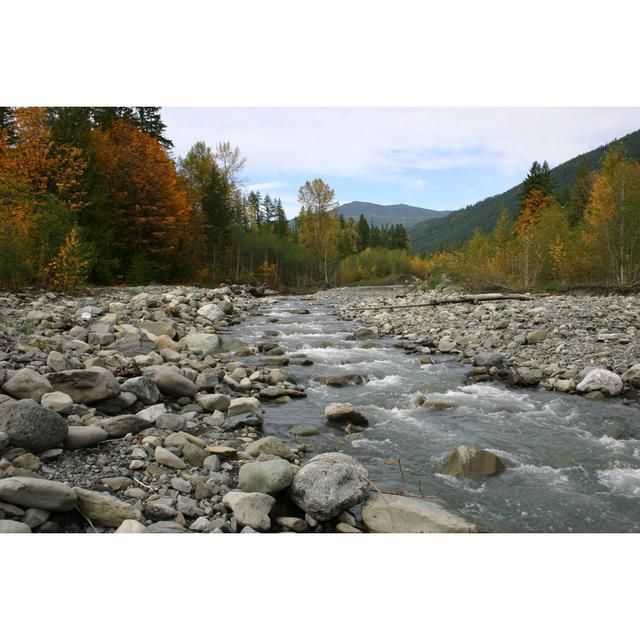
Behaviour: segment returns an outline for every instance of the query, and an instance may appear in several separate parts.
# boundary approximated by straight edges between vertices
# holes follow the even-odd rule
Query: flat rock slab
[[[63,483],[40,478],[26,477],[12,477],[0,480],[0,500],[24,507],[32,507],[52,511],[69,511],[77,506],[77,497],[72,488]]]
[[[468,521],[461,515],[456,513],[444,504],[436,500],[386,494],[372,493],[363,505],[362,518],[369,531],[376,533],[464,533],[477,532],[476,525]]]
[[[83,488],[77,487],[74,490],[77,497],[77,505],[79,510],[94,524],[102,526],[117,528],[125,521],[130,519],[135,520],[139,519],[140,513],[133,506],[114,497],[107,493],[92,491]]]

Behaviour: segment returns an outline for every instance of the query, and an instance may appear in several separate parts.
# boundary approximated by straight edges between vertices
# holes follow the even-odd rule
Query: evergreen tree
[[[261,196],[259,191],[255,192],[251,191],[248,196],[246,201],[247,215],[250,227],[254,223],[258,228],[262,226],[263,222]]]
[[[522,184],[520,196],[521,204],[526,201],[532,190],[537,189],[547,196],[553,196],[555,187],[553,179],[551,175],[549,166],[546,159],[541,166],[537,161],[533,162],[528,174]]]
[[[216,262],[220,262],[219,258],[221,251],[229,242],[230,226],[234,219],[234,210],[229,198],[229,186],[215,163],[211,170],[202,201],[202,210],[205,217],[207,228],[206,234],[210,251],[210,256],[215,272]]]
[[[276,217],[274,227],[275,232],[278,236],[282,238],[286,238],[289,233],[289,226],[281,200],[278,198],[275,202]]]
[[[276,213],[274,204],[269,194],[266,194],[263,199],[262,205],[263,213],[263,221],[266,226],[270,226],[275,219],[275,215]]]
[[[358,241],[358,251],[362,251],[368,246],[370,242],[370,228],[368,223],[366,219],[363,214],[361,214],[358,221],[357,225]]]
[[[15,119],[15,113],[13,108],[9,107],[0,107],[0,129],[5,129],[7,137],[7,142],[11,143],[14,139],[15,129],[14,131]]]
[[[173,143],[163,136],[166,126],[162,120],[160,107],[135,107],[132,123],[140,130],[155,138],[167,150],[173,147]]]

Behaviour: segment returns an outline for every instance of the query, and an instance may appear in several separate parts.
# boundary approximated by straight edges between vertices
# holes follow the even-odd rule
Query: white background
[[[150,104],[166,106],[639,106],[637,10],[633,2],[470,1],[426,2],[358,0],[197,2],[193,1],[23,2],[2,7],[0,42],[0,105]],[[3,536],[0,540],[0,637],[9,639],[36,638],[271,638],[564,638],[627,637],[637,634],[638,535],[543,535],[413,536]]]

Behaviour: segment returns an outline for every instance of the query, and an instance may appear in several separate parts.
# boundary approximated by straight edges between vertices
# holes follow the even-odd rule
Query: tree
[[[234,187],[240,186],[240,174],[244,168],[246,162],[246,158],[242,156],[238,147],[231,147],[230,142],[221,142],[216,145],[214,156],[218,169],[224,180]]]
[[[184,263],[189,254],[186,231],[189,226],[189,205],[186,192],[166,151],[154,137],[142,132],[126,121],[118,120],[107,130],[93,131],[93,150],[102,198],[96,205],[102,212],[97,221],[102,228],[98,231],[112,237],[113,255],[121,272],[126,274],[134,260],[148,262],[156,278],[162,281],[177,277],[177,264]]]
[[[300,241],[302,245],[310,249],[319,259],[319,272],[323,274],[325,286],[329,286],[329,263],[337,254],[337,246],[340,230],[340,226],[336,210],[339,204],[335,197],[335,191],[321,179],[317,178],[312,181],[308,181],[299,189],[298,200],[303,207],[299,217],[300,229]]]
[[[276,219],[274,224],[274,228],[275,232],[278,236],[282,238],[286,238],[289,234],[289,224],[286,217],[285,211],[282,204],[281,200],[278,198],[275,205],[276,213]]]
[[[370,241],[370,228],[368,223],[366,219],[362,213],[358,220],[357,228],[358,236],[358,251],[362,251],[369,245]]]
[[[202,211],[202,200],[211,170],[215,163],[213,153],[210,147],[203,141],[196,141],[189,150],[184,158],[179,157],[177,164],[177,169],[178,173],[184,181],[186,190],[190,205],[197,211]]]
[[[550,172],[549,165],[545,160],[541,166],[537,161],[534,161],[525,179],[522,184],[520,196],[521,202],[521,208],[533,190],[540,190],[544,195],[552,196],[554,191],[554,182]]]
[[[585,158],[582,158],[574,181],[568,191],[567,198],[567,204],[570,224],[575,227],[583,220],[585,212],[587,208],[594,180],[594,174]]]
[[[634,281],[638,273],[640,262],[640,164],[626,158],[621,147],[613,147],[604,157],[601,170],[596,175],[585,215],[585,243],[594,256],[596,264],[596,271],[620,285],[624,285]]]
[[[255,192],[251,191],[247,197],[246,208],[247,213],[246,215],[248,228],[260,228],[264,222],[264,218],[262,212],[262,205],[261,196],[259,191]]]
[[[210,257],[214,273],[220,262],[219,258],[223,250],[229,243],[230,226],[234,218],[234,213],[229,197],[229,185],[215,163],[211,169],[202,201],[202,210],[205,217],[207,239],[210,250]]]
[[[270,226],[275,218],[275,207],[273,202],[269,194],[266,194],[264,198],[262,203],[263,217],[263,221],[266,226]]]

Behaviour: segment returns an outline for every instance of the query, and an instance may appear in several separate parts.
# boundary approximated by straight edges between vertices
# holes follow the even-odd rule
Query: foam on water
[[[552,485],[563,485],[569,483],[569,478],[565,472],[572,468],[556,468],[546,465],[522,464],[508,470],[519,475],[538,478]]]
[[[597,475],[599,482],[608,488],[611,492],[628,497],[640,498],[640,469],[630,468],[615,468],[613,469],[601,470],[597,471]]]
[[[382,378],[373,379],[367,382],[366,385],[368,387],[377,388],[381,388],[394,386],[403,385],[407,383],[407,379],[402,377],[398,375],[387,375]]]
[[[482,383],[477,383],[466,386],[461,386],[440,394],[431,394],[443,400],[455,402],[467,408],[482,411],[486,413],[534,411],[537,407],[525,394],[517,394],[509,390]]]

